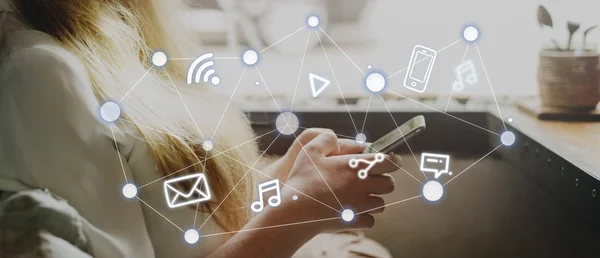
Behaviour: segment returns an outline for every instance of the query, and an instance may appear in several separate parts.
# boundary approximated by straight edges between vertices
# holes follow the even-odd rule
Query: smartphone
[[[424,131],[426,127],[425,119],[421,114],[411,119],[403,124],[397,128],[388,133],[374,142],[363,151],[363,153],[388,153],[398,148],[399,147],[411,138],[419,134]]]
[[[421,93],[425,91],[436,59],[437,53],[435,50],[420,45],[416,45],[413,50],[409,64],[408,69],[405,76],[404,82],[404,86],[409,89],[417,92]]]

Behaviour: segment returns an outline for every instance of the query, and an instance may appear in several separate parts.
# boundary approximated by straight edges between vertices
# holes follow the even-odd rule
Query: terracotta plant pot
[[[594,51],[588,51],[579,53],[563,51],[543,50],[540,54],[539,58],[538,77],[538,82],[542,105],[549,107],[561,108],[583,112],[595,109],[600,99],[599,55]]]

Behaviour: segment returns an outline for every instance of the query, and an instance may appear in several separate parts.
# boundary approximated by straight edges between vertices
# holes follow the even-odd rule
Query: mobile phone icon
[[[408,68],[408,71],[405,76],[404,82],[404,86],[409,89],[420,93],[425,92],[437,54],[438,53],[434,50],[420,45],[416,45],[413,50]]]

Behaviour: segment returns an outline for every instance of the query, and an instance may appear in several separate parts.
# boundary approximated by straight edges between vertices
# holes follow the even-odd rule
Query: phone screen
[[[403,141],[414,133],[420,128],[423,129],[425,126],[425,120],[423,116],[418,116],[403,124],[377,140],[368,147],[364,152],[370,153],[374,153],[379,152],[385,149],[389,146]]]
[[[419,52],[417,52],[411,68],[410,75],[411,78],[421,83],[423,83],[427,77],[428,70],[432,61],[432,56]]]

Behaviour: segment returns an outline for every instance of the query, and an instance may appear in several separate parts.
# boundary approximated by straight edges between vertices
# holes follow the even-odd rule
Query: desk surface
[[[599,180],[600,180],[600,123],[586,122],[573,122],[545,121],[539,120],[515,108],[506,108],[501,111],[504,118],[512,117],[514,120],[511,125],[537,142],[543,145],[565,159]]]

